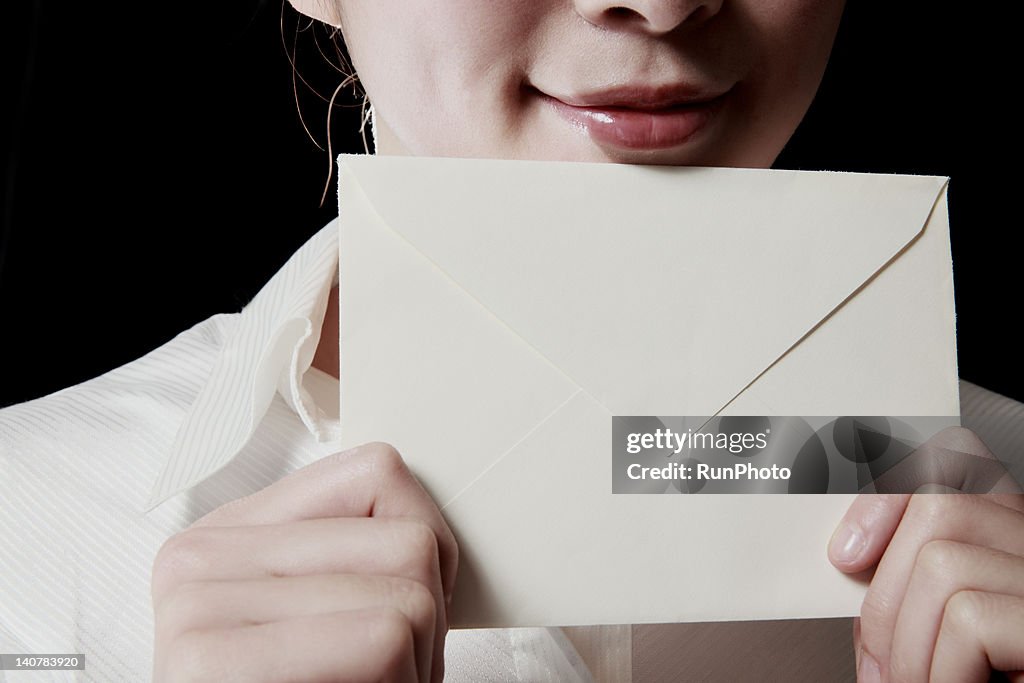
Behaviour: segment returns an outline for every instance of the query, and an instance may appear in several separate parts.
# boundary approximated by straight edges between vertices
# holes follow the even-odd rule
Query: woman
[[[389,445],[373,443],[342,455],[330,452],[331,421],[320,412],[337,370],[337,289],[330,286],[330,234],[325,227],[279,274],[273,293],[252,303],[239,319],[217,316],[113,376],[125,393],[162,381],[179,381],[182,395],[171,411],[187,425],[179,432],[227,455],[222,462],[187,462],[189,490],[156,509],[143,521],[94,501],[55,504],[53,517],[77,515],[119,524],[143,549],[109,546],[97,553],[152,560],[154,680],[437,680],[446,668],[467,680],[580,676],[615,676],[615,664],[578,662],[564,641],[510,641],[511,665],[480,640],[477,662],[458,631],[448,635],[463,655],[445,660],[446,608],[457,572],[458,548],[440,513]],[[820,82],[842,10],[841,1],[669,0],[492,2],[407,0],[399,6],[369,1],[291,0],[296,10],[340,29],[373,109],[377,153],[755,167],[769,167],[799,124]],[[1024,670],[1024,587],[1024,499],[1008,496],[882,496],[857,499],[828,548],[830,560],[843,572],[878,567],[854,633],[859,680],[986,680],[990,669]],[[11,408],[0,423],[16,472],[29,472],[51,445],[41,433],[87,398],[107,408],[113,400],[95,384],[38,406]],[[274,303],[283,291],[310,327],[293,338],[295,352],[316,368],[306,378],[281,365],[244,367],[225,362],[222,348],[276,348],[260,334],[259,319],[282,331]],[[133,416],[139,468],[154,475],[167,470],[156,455],[174,435],[156,409]],[[32,645],[32,620],[26,611],[0,621],[10,640]],[[945,446],[981,455],[988,451],[970,432],[944,434]],[[68,579],[44,556],[15,566],[13,585],[34,566],[44,575]],[[89,432],[76,451],[98,459],[114,437]],[[118,659],[83,639],[102,671],[116,671]],[[119,495],[117,487],[97,483],[93,498]],[[79,462],[57,453],[50,460],[75,469]],[[272,459],[274,450],[290,454],[283,464]],[[586,635],[569,633],[584,652]],[[135,582],[125,585],[126,596],[139,593]],[[113,570],[100,577],[109,592]],[[101,564],[82,558],[80,569]]]

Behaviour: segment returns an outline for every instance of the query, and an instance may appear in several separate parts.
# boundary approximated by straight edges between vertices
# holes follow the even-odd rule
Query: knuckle
[[[409,476],[409,471],[400,453],[392,444],[381,441],[374,441],[364,443],[344,451],[337,452],[320,460],[314,465],[321,466],[328,463],[334,466],[350,467],[354,461],[358,462],[360,470],[366,475],[371,477],[388,479]]]
[[[951,504],[955,504],[954,499],[961,496],[923,493],[916,493],[911,496],[906,509],[906,516],[917,526],[927,529],[935,528]]]
[[[434,595],[427,586],[417,581],[409,580],[398,580],[395,585],[395,590],[398,594],[397,598],[405,608],[405,612],[413,623],[420,625],[434,624],[437,606]]]
[[[862,642],[871,640],[871,635],[879,629],[894,612],[892,602],[876,588],[870,587],[861,606],[860,616],[861,620],[861,632]]]
[[[456,571],[460,563],[460,551],[457,540],[446,524],[445,529],[445,534],[450,552],[451,553],[450,562],[454,571]]]
[[[199,582],[187,582],[179,585],[166,596],[156,608],[154,616],[157,627],[161,633],[172,635],[186,632],[195,624],[199,622],[202,616],[208,613],[211,608],[210,594],[206,585]]]
[[[971,522],[970,511],[985,503],[983,496],[958,493],[941,494],[937,493],[916,493],[911,495],[904,517],[914,528],[918,529],[922,536],[929,538],[938,538],[954,536],[969,530]]]
[[[933,439],[934,443],[940,447],[947,448],[965,453],[988,456],[989,452],[988,448],[976,433],[969,429],[959,426],[952,426],[942,429]]]
[[[408,470],[398,450],[390,444],[385,442],[372,442],[364,445],[365,452],[372,464],[375,473],[384,478],[389,479],[405,475]]]
[[[383,607],[374,611],[366,621],[367,635],[375,658],[386,670],[399,671],[403,662],[413,657],[414,647],[412,632],[407,619],[403,613],[396,608],[388,607]]]
[[[223,666],[225,654],[222,647],[215,641],[213,633],[207,632],[190,631],[178,635],[169,643],[164,661],[175,675],[175,680],[187,681],[191,683],[203,683],[223,680]]]
[[[969,634],[976,633],[985,620],[985,611],[983,601],[980,593],[970,590],[962,590],[953,594],[946,603],[942,623],[942,630],[952,630],[958,634]]]
[[[170,634],[181,633],[188,630],[188,625],[196,622],[199,615],[203,613],[205,607],[210,597],[195,583],[185,583],[177,587],[166,596],[156,608],[155,619],[161,632]]]
[[[209,565],[209,558],[214,547],[209,541],[209,535],[201,528],[191,528],[173,535],[167,539],[158,551],[154,559],[153,568],[154,584],[171,585],[181,582],[187,577],[196,575]]]
[[[436,536],[431,528],[424,522],[414,519],[399,520],[394,526],[397,547],[401,549],[400,562],[400,569],[406,577],[427,580],[431,579],[438,560],[438,548]]]
[[[927,542],[922,546],[918,553],[915,569],[923,572],[926,579],[932,584],[945,583],[954,575],[957,569],[960,552],[959,543],[943,539],[935,539]]]

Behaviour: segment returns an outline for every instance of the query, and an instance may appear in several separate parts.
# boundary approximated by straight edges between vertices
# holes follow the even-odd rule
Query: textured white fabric
[[[165,540],[217,506],[267,486],[292,471],[336,451],[338,381],[311,367],[330,288],[337,278],[337,232],[333,221],[308,241],[240,313],[214,315],[141,358],[74,387],[0,411],[0,652],[85,653],[86,672],[0,673],[2,681],[145,681],[151,677],[153,624],[148,585],[153,558]],[[763,674],[764,651],[745,667],[736,649],[716,651],[706,643],[734,644],[752,633],[748,624],[691,624],[704,636],[677,638],[671,630],[645,626],[639,642],[636,628],[508,629],[451,631],[446,646],[447,681],[490,681],[641,682],[634,671],[655,671],[644,680],[664,680],[682,672],[715,672],[715,657],[731,657],[730,669]],[[840,680],[851,680],[848,622],[840,619],[830,646],[811,653],[798,637],[789,656],[802,667],[815,655]],[[991,406],[1022,419],[1024,406],[964,382],[960,393],[976,413],[992,412]],[[778,647],[769,654],[780,657],[775,671],[794,671]],[[637,662],[638,652],[654,653]]]
[[[86,672],[0,672],[0,680],[75,680],[140,682],[151,678],[153,624],[148,588],[154,555],[165,540],[221,504],[263,488],[288,473],[335,451],[332,441],[337,439],[337,380],[309,367],[317,344],[329,293],[337,272],[337,235],[334,221],[309,240],[239,314],[220,314],[201,322],[140,359],[77,386],[0,411],[0,652],[85,653]],[[448,634],[446,663],[449,681],[591,681],[589,673],[559,629],[454,630]],[[153,507],[151,497],[167,500]]]

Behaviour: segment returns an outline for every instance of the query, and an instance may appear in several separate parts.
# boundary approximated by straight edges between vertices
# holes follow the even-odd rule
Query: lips
[[[572,96],[555,96],[538,91],[559,116],[573,127],[587,134],[597,143],[626,149],[643,150],[663,149],[683,145],[705,127],[720,107],[728,91],[702,91],[686,86],[664,86],[660,87],[626,86],[592,93]]]

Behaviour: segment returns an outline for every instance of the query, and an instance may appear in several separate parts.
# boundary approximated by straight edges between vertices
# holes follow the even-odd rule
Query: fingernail
[[[844,564],[852,564],[860,557],[866,544],[866,538],[859,526],[853,523],[846,523],[835,533],[830,543],[830,552],[835,560]]]
[[[879,666],[876,660],[867,652],[862,649],[860,660],[860,669],[858,673],[858,683],[881,683],[881,675]]]

